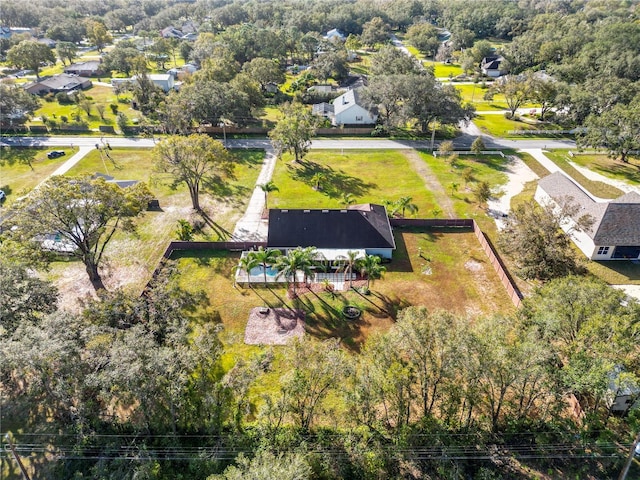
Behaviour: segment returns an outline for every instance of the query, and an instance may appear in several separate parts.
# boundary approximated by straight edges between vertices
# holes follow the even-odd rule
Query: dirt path
[[[407,150],[403,152],[413,169],[423,180],[427,189],[433,192],[439,207],[440,207],[447,218],[455,218],[455,211],[453,203],[447,194],[444,188],[437,179],[429,167],[415,150]]]

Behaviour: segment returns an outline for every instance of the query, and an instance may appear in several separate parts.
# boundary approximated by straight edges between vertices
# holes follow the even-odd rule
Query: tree
[[[485,181],[480,181],[474,186],[473,191],[474,196],[480,205],[488,201],[491,196],[491,189],[489,183]]]
[[[486,147],[483,140],[481,136],[478,136],[472,143],[471,147],[471,151],[475,153],[476,154],[480,154],[482,151],[486,149]]]
[[[628,162],[628,156],[630,152],[640,150],[640,94],[629,104],[619,103],[611,108],[596,114],[591,114],[585,122],[586,132],[578,137],[578,143],[582,146],[589,146],[595,148],[606,148],[612,158],[618,158],[623,162]]]
[[[421,71],[420,66],[415,60],[398,49],[391,45],[385,45],[375,54],[371,56],[370,74],[373,76],[386,75],[394,75],[417,74]]]
[[[260,480],[267,479],[290,480],[306,480],[312,478],[312,470],[301,453],[281,453],[277,455],[265,450],[259,450],[256,455],[250,460],[241,453],[236,459],[236,464],[226,468],[223,474],[210,476],[206,480]]]
[[[358,258],[359,252],[357,251],[348,250],[346,256],[340,256],[335,259],[341,264],[338,270],[343,272],[346,278],[348,275],[348,289],[350,290],[352,286],[352,275],[358,264]]]
[[[259,265],[259,262],[255,256],[250,253],[241,257],[238,265],[241,269],[245,271],[247,275],[247,284],[250,289],[251,287],[251,270]]]
[[[276,60],[259,57],[253,59],[249,62],[244,64],[242,68],[244,72],[248,74],[253,79],[259,83],[261,89],[264,91],[267,84],[272,83],[279,84],[284,83],[285,79],[284,73],[280,68]]]
[[[268,194],[275,191],[279,191],[279,189],[275,183],[271,181],[269,181],[263,184],[258,184],[258,187],[264,192],[265,204],[265,208],[269,209],[268,208]]]
[[[386,270],[386,268],[381,263],[381,258],[376,255],[366,255],[365,257],[359,260],[358,267],[362,276],[366,276],[367,280],[366,286],[366,290],[368,291],[371,283],[376,279],[380,279]]]
[[[23,125],[27,120],[29,115],[33,113],[39,106],[39,101],[37,97],[26,92],[21,86],[2,83],[0,86],[0,124],[4,126]]]
[[[88,20],[86,23],[86,27],[87,37],[90,42],[95,45],[99,52],[101,52],[105,46],[113,41],[111,36],[107,30],[104,24],[98,21],[92,20]]]
[[[454,193],[458,191],[459,187],[459,183],[457,182],[451,182],[449,185],[449,187],[451,191],[451,196],[454,196]]]
[[[531,79],[531,92],[530,99],[534,102],[540,104],[541,108],[540,116],[540,120],[544,121],[547,114],[551,109],[556,106],[566,87],[567,86],[551,78],[541,78],[538,76],[533,76]]]
[[[263,269],[264,281],[266,285],[267,282],[267,268],[276,264],[281,254],[280,250],[275,249],[259,247],[258,251],[251,251],[247,254],[253,257]]]
[[[36,73],[36,77],[39,79],[39,73],[42,63],[55,63],[56,60],[52,50],[46,45],[33,40],[24,40],[9,49],[7,53],[7,62],[19,68],[32,70]]]
[[[103,57],[103,65],[106,70],[113,70],[124,73],[126,76],[130,76],[132,71],[139,69],[139,66],[146,64],[146,58],[134,47],[129,45],[124,42],[121,42],[117,45]]]
[[[298,162],[302,160],[306,154],[311,144],[311,138],[315,133],[317,125],[317,119],[304,105],[297,103],[286,103],[281,108],[282,119],[278,120],[276,125],[269,133],[273,146],[280,157],[284,151],[294,154],[294,161]]]
[[[582,231],[590,227],[594,219],[589,215],[579,215],[581,209],[570,198],[564,200],[557,210],[550,205],[538,206],[532,202],[520,204],[512,210],[505,223],[505,227],[501,233],[498,242],[501,248],[512,257],[517,267],[518,273],[524,278],[546,280],[582,271],[576,260],[576,255],[571,246],[571,235],[573,231]],[[563,232],[564,226],[568,233]]]
[[[173,178],[173,185],[184,183],[188,186],[193,208],[200,213],[199,197],[201,189],[217,185],[225,179],[232,177],[234,165],[229,154],[222,143],[206,135],[200,134],[192,134],[187,137],[177,136],[170,136],[153,148],[156,161],[155,169],[168,174]]]
[[[401,210],[401,216],[405,219],[405,211],[408,210],[410,214],[415,214],[418,212],[418,208],[416,204],[412,203],[412,197],[404,196],[397,200],[394,205],[396,210]]]
[[[364,23],[360,40],[363,44],[372,47],[378,44],[386,43],[389,39],[389,27],[381,17],[374,17],[368,22]]]
[[[508,75],[495,82],[489,90],[485,93],[484,98],[488,100],[492,100],[495,94],[502,94],[508,106],[510,118],[514,117],[518,109],[527,101],[531,98],[532,92],[530,79],[526,76],[522,75]]]
[[[344,50],[338,51],[329,51],[318,55],[310,65],[311,69],[318,79],[325,80],[332,78],[339,81],[347,77],[348,73],[347,56]]]
[[[63,65],[65,65],[65,61],[68,61],[70,65],[77,56],[77,47],[75,43],[71,42],[61,42],[63,41],[57,43],[56,47],[56,51],[59,59],[62,61]]]
[[[69,178],[61,176],[54,176],[22,202],[15,218],[16,233],[22,242],[38,242],[43,250],[47,245],[42,239],[47,235],[57,235],[65,251],[82,261],[89,277],[96,290],[105,289],[99,271],[104,256],[105,248],[118,230],[132,231],[136,228],[133,219],[141,214],[146,208],[151,196],[145,184],[141,183],[123,190],[116,185],[106,183],[102,178],[94,179],[87,177]]]
[[[440,44],[438,37],[438,29],[432,24],[424,22],[425,23],[417,23],[411,26],[407,31],[406,37],[408,41],[425,55],[434,57]]]
[[[289,284],[292,279],[293,281],[293,290],[292,295],[295,299],[297,295],[296,291],[297,285],[297,272],[300,271],[303,273],[306,283],[306,278],[312,274],[311,268],[312,264],[312,260],[315,252],[315,247],[306,247],[308,248],[297,247],[297,248],[288,250],[286,255],[279,256],[275,266],[278,271],[278,276],[283,276]]]
[[[12,264],[3,259],[0,263],[0,337],[8,333],[11,334],[21,323],[30,323],[35,324],[43,315],[53,313],[56,309],[58,294],[57,288],[47,281],[42,280],[28,271],[25,266],[18,264]]]

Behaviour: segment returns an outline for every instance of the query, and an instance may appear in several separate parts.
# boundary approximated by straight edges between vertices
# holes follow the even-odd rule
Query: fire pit
[[[354,320],[360,317],[361,313],[362,313],[360,308],[353,306],[347,305],[349,306],[345,306],[342,310],[342,315],[343,313],[344,317],[350,320]]]

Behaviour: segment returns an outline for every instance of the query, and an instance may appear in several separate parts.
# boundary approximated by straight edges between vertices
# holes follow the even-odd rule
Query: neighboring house
[[[334,108],[332,104],[324,102],[316,104],[312,105],[312,113],[315,115],[320,116],[327,119],[332,120],[334,116]]]
[[[76,90],[83,90],[91,87],[92,83],[90,79],[74,75],[64,74],[60,74],[34,83],[28,84],[24,89],[31,94],[42,95],[50,93],[69,92]]]
[[[332,124],[336,126],[347,125],[374,125],[377,120],[377,115],[373,113],[363,106],[360,97],[358,89],[351,89],[332,101],[334,112],[332,120]]]
[[[381,205],[372,204],[352,205],[345,209],[269,209],[269,224],[267,244],[269,248],[279,249],[285,253],[289,250],[299,247],[316,247],[324,260],[331,261],[343,257],[347,251],[361,251],[361,255],[378,255],[386,259],[391,259],[393,251],[396,247],[394,238],[385,207]]]
[[[105,74],[101,61],[90,61],[75,63],[64,68],[64,72],[70,74],[81,76],[83,77],[100,76]]]
[[[199,34],[197,33],[188,33],[181,37],[181,40],[189,41],[191,42],[195,42],[197,39]]]
[[[45,45],[52,49],[56,47],[57,43],[55,40],[48,38],[40,38],[36,40],[38,41],[37,42]]]
[[[587,231],[573,231],[571,235],[574,242],[589,259],[601,261],[606,260],[629,260],[640,259],[640,193],[630,192],[616,199],[606,202],[597,202],[566,176],[559,171],[540,180],[535,195],[535,199],[539,204],[558,206],[567,200],[578,205],[580,209],[577,215],[581,216],[588,214],[593,218],[594,223]],[[575,219],[568,219],[563,228],[566,232],[575,226]]]
[[[501,67],[501,65],[504,60],[503,56],[491,56],[483,58],[480,67],[483,74],[492,78],[497,78],[507,73]]]
[[[33,31],[31,28],[15,27],[8,27],[4,26],[0,28],[0,39],[9,39],[12,35],[21,34],[28,34],[33,35]]]
[[[175,81],[174,77],[170,74],[166,73],[167,74],[148,74],[149,79],[157,86],[161,88],[164,92],[168,92],[173,89],[175,89]]]
[[[634,378],[625,378],[624,369],[617,364],[609,375],[609,383],[606,398],[608,407],[613,414],[626,415],[631,409],[640,408],[640,387]]]
[[[160,31],[160,35],[164,38],[174,38],[181,39],[184,35],[184,33],[180,30],[179,30],[172,26],[170,26],[165,28]]]
[[[332,85],[313,85],[307,89],[307,92],[316,93],[331,93],[333,89]]]
[[[277,83],[273,82],[268,82],[264,87],[264,91],[268,93],[274,94],[278,92],[279,91],[279,87]]]
[[[345,35],[340,31],[339,30],[334,28],[335,29],[330,30],[325,34],[323,38],[330,41],[345,41],[346,39]]]

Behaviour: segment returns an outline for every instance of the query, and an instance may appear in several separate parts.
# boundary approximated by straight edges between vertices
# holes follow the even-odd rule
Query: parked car
[[[0,203],[4,202],[6,198],[6,195],[4,191],[0,189]]]
[[[50,159],[54,159],[66,155],[66,154],[64,151],[60,150],[55,150],[47,153],[47,157]]]

